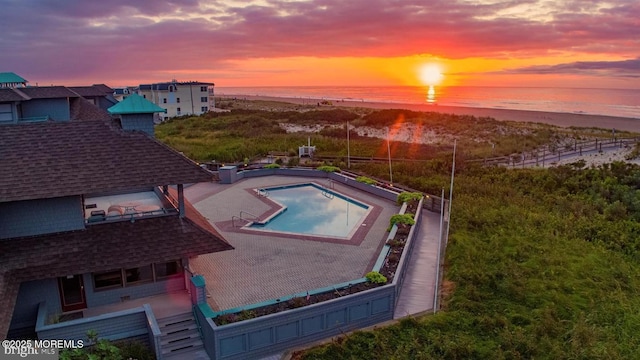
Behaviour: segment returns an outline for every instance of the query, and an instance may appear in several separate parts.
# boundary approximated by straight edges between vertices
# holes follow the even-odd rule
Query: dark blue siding
[[[153,114],[123,114],[121,118],[121,122],[123,130],[138,130],[143,131],[151,136],[154,136],[154,131]]]
[[[25,118],[38,117],[47,116],[54,120],[63,121],[69,121],[71,118],[69,101],[66,97],[61,99],[33,99],[27,102],[22,102],[22,117]]]
[[[14,237],[37,235],[58,232],[82,229],[84,228],[84,214],[82,208],[81,198],[77,196],[65,197],[47,199],[42,199],[23,201],[4,203],[0,203],[0,239],[6,239]]]
[[[41,280],[25,282],[21,283],[12,318],[10,328],[14,328],[35,327],[37,317],[39,302],[46,301],[48,314],[57,314],[61,312],[60,300],[57,279],[53,278],[51,279]]]

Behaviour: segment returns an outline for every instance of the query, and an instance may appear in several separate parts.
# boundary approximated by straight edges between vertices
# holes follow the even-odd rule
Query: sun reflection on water
[[[435,89],[433,85],[430,85],[427,92],[426,102],[429,104],[435,104],[436,102],[436,94]]]

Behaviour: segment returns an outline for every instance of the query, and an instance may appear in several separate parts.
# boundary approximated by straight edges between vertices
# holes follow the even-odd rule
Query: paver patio
[[[185,189],[185,195],[202,215],[234,246],[235,250],[198,256],[190,261],[191,269],[205,278],[211,307],[215,310],[222,310],[264,301],[360,278],[371,269],[388,234],[386,230],[391,216],[401,208],[392,202],[335,182],[334,190],[373,206],[375,210],[359,231],[361,238],[356,240],[323,240],[258,233],[241,232],[229,226],[232,216],[239,216],[241,210],[259,216],[271,210],[270,206],[257,196],[246,190],[256,188],[298,183],[314,182],[324,186],[328,186],[327,179],[279,176],[262,177],[245,179],[230,185],[211,183],[196,184]]]

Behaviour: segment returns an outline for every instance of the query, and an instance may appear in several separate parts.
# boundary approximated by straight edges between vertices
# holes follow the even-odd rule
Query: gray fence
[[[100,339],[118,340],[127,339],[135,339],[147,344],[155,351],[157,359],[161,359],[160,338],[161,333],[150,305],[146,304],[140,307],[91,317],[51,324],[46,323],[48,315],[45,302],[40,302],[36,326],[36,332],[40,340],[82,340],[87,345],[89,341],[87,331],[95,331]]]
[[[640,138],[610,138],[606,139],[598,139],[580,142],[576,141],[563,147],[545,146],[532,151],[519,153],[506,156],[495,157],[475,160],[466,160],[469,162],[481,162],[486,165],[505,165],[515,167],[521,167],[544,166],[553,164],[567,158],[602,152],[608,150],[628,147],[637,144]]]

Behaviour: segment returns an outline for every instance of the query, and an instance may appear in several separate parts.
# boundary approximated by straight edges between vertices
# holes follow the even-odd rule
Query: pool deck
[[[390,217],[401,209],[395,203],[335,182],[334,190],[375,207],[352,240],[298,236],[286,236],[239,230],[239,224],[232,225],[232,216],[238,217],[241,211],[260,216],[271,211],[272,207],[247,189],[299,183],[313,182],[325,186],[329,185],[326,179],[278,176],[268,176],[241,180],[233,184],[201,183],[185,188],[185,196],[204,217],[234,246],[235,250],[198,256],[190,261],[191,270],[205,277],[209,303],[214,310],[223,310],[290,295],[360,278],[370,270],[388,234],[386,230]]]

